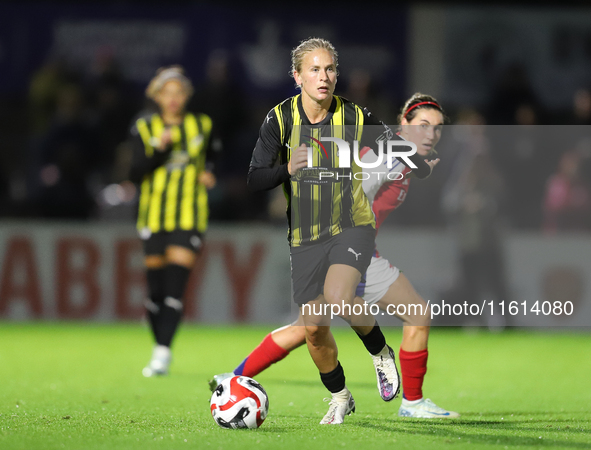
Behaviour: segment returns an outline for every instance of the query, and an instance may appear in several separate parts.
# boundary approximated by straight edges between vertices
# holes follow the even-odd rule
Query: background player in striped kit
[[[459,417],[458,413],[441,408],[423,397],[422,386],[427,367],[427,349],[430,319],[428,313],[423,316],[410,315],[399,316],[404,325],[402,341],[399,354],[404,395],[398,415],[419,418],[448,418]],[[358,285],[357,294],[370,304],[376,303],[385,312],[389,305],[414,304],[426,307],[426,303],[414,289],[408,278],[381,256],[376,249],[366,273],[366,282]],[[437,100],[430,96],[417,93],[406,101],[398,120],[401,127],[399,136],[416,144],[418,153],[423,157],[429,157],[435,153],[435,147],[441,136],[444,114]],[[271,365],[287,356],[289,352],[305,343],[303,324],[300,316],[295,323],[278,329],[267,335],[258,347],[234,370],[233,374],[253,377]],[[371,203],[378,229],[388,215],[404,202],[409,186],[411,170],[396,161],[389,170],[385,162],[380,167],[371,171],[400,172],[405,177],[391,182],[384,176],[369,178],[363,182],[363,189]],[[366,146],[360,153],[362,162],[372,162],[378,157]],[[212,388],[216,385],[229,374],[215,375],[211,383]],[[435,166],[437,159],[431,163]]]
[[[132,127],[133,157],[130,179],[141,184],[137,228],[144,245],[148,292],[145,305],[155,342],[151,361],[143,370],[144,376],[167,374],[171,358],[170,346],[181,319],[183,308],[182,299],[190,272],[203,245],[203,235],[207,228],[208,214],[208,202],[207,191],[217,183],[213,171],[213,154],[220,150],[219,140],[212,140],[212,123],[208,115],[186,112],[185,106],[193,91],[192,85],[180,66],[172,66],[158,71],[146,90],[146,96],[157,104],[159,112],[140,117]]]

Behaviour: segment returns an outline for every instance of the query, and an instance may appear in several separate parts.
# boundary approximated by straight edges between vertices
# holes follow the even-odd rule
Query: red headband
[[[409,108],[408,109],[403,116],[405,118],[411,110],[419,106],[428,104],[431,105],[435,106],[437,109],[441,111],[441,108],[437,103],[429,101],[423,101],[425,102],[420,102],[416,104]]]

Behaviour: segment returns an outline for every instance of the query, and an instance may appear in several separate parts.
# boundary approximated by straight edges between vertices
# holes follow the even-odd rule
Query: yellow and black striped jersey
[[[199,182],[199,175],[210,168],[205,166],[211,158],[211,142],[212,122],[208,115],[186,113],[181,124],[167,127],[159,114],[154,114],[137,119],[131,131],[134,144],[134,154],[130,179],[141,184],[137,224],[138,231],[146,233],[169,232],[177,230],[197,230],[205,233],[208,220],[208,197],[206,187]],[[157,151],[163,131],[170,127],[172,143],[165,151]]]
[[[375,226],[374,216],[369,202],[363,191],[362,180],[350,176],[362,170],[352,159],[350,168],[339,168],[339,156],[337,144],[324,142],[323,149],[326,153],[312,152],[313,166],[299,171],[297,175],[290,178],[286,164],[291,157],[291,151],[303,143],[307,144],[324,137],[337,137],[350,142],[354,140],[363,142],[363,131],[370,114],[353,103],[339,96],[334,96],[327,115],[322,121],[316,124],[310,123],[303,109],[300,95],[296,95],[273,108],[264,120],[252,157],[249,172],[249,186],[255,190],[272,188],[282,182],[287,202],[287,213],[289,226],[288,237],[290,245],[294,247],[320,241],[336,235],[346,228],[366,225]],[[323,180],[318,174],[323,171],[340,174],[340,179]],[[259,184],[252,174],[262,168],[257,175],[267,173],[270,178]],[[278,159],[281,166],[271,170]]]

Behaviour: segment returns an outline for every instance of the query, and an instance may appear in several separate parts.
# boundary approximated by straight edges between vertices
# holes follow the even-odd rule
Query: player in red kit
[[[358,285],[356,294],[369,304],[377,304],[380,309],[389,312],[399,305],[418,305],[415,309],[405,307],[406,315],[395,314],[403,321],[403,334],[399,357],[402,376],[403,398],[398,414],[405,417],[422,418],[457,418],[460,414],[440,408],[430,400],[423,397],[422,386],[427,367],[430,316],[426,303],[414,289],[407,277],[380,255],[376,248],[365,276],[365,282]],[[417,93],[407,100],[398,119],[400,129],[398,136],[417,145],[418,154],[426,158],[435,154],[435,146],[440,139],[444,116],[442,108],[433,97]],[[263,340],[232,373],[215,375],[209,385],[213,390],[225,377],[235,375],[254,377],[274,363],[283,359],[293,350],[305,344],[304,325],[301,316],[293,324],[280,328],[267,335]],[[390,167],[385,162],[371,171],[374,175],[363,181],[363,190],[371,203],[375,217],[377,230],[387,216],[404,202],[411,179],[407,176],[411,170],[398,161],[394,161]],[[365,163],[375,162],[377,155],[367,147],[360,151],[361,161]]]

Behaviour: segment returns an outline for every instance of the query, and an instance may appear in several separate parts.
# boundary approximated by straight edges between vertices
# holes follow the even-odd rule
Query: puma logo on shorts
[[[348,249],[348,252],[355,254],[356,260],[357,262],[359,255],[360,257],[361,253],[356,253],[350,246]]]

